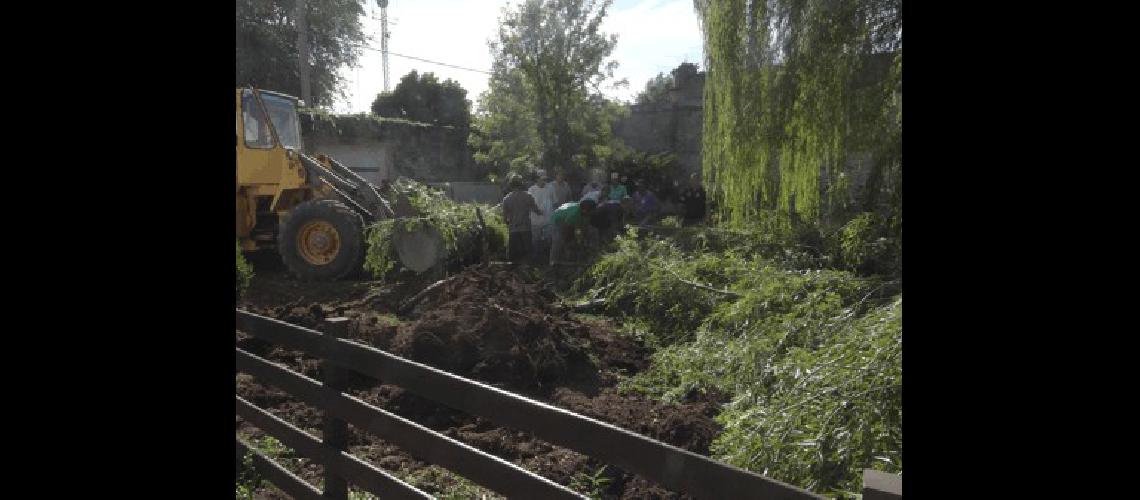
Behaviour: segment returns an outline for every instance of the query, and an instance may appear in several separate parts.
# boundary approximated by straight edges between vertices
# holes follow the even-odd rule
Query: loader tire
[[[364,225],[362,217],[340,201],[334,200],[313,200],[301,204],[294,208],[283,223],[278,236],[278,248],[284,263],[291,273],[303,281],[330,281],[344,278],[362,269],[365,252]]]

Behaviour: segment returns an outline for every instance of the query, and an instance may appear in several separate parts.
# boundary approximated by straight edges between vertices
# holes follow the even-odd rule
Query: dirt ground
[[[621,334],[610,320],[576,315],[557,304],[551,279],[532,271],[489,265],[467,268],[425,294],[413,307],[400,307],[428,284],[416,282],[391,287],[364,280],[321,284],[302,284],[291,280],[277,263],[253,260],[256,274],[241,307],[298,325],[320,329],[325,316],[348,316],[350,336],[388,352],[559,406],[701,454],[708,454],[709,444],[722,428],[713,420],[721,402],[714,396],[699,397],[680,405],[664,404],[633,393],[620,393],[615,387],[621,378],[647,368],[650,350]],[[582,479],[599,471],[604,464],[588,457],[483,419],[439,405],[401,389],[357,375],[352,381],[350,392],[368,403],[410,419],[567,486],[586,492]],[[318,437],[323,413],[243,374],[237,376],[237,394]],[[401,477],[429,466],[400,449],[352,427],[351,453]],[[602,473],[609,481],[601,495],[606,498],[684,498],[640,477],[610,466]],[[320,378],[320,363],[316,359],[238,334],[237,346],[311,377]],[[320,466],[303,459],[293,461],[294,472],[315,484],[322,473]],[[238,419],[238,434],[257,440],[263,433]],[[268,488],[259,492],[261,498],[283,498],[280,493]],[[447,485],[420,485],[431,494],[442,493]]]

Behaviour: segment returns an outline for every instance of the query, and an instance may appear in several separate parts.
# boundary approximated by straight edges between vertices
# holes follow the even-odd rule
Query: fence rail
[[[238,439],[236,444],[238,465],[241,466],[246,456],[251,456],[253,469],[258,473],[266,477],[275,485],[284,492],[296,499],[303,500],[318,500],[322,498],[321,492],[279,465],[250,446]]]
[[[277,345],[309,353],[338,368],[349,370],[383,381],[453,408],[482,417],[617,466],[650,479],[672,490],[701,498],[819,499],[820,495],[640,435],[612,425],[415,362],[364,345],[238,309],[237,330]],[[577,493],[507,462],[343,393],[333,384],[321,383],[238,349],[236,355],[238,369],[251,375],[368,432],[508,497],[535,498],[582,498]],[[333,474],[378,495],[418,498],[423,493],[333,446],[320,441],[238,397],[238,414],[296,451],[325,465]]]

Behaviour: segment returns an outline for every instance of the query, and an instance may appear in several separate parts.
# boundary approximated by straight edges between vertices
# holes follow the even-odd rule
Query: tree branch
[[[662,269],[670,273],[676,279],[681,282],[691,286],[697,288],[724,295],[736,299],[742,298],[743,294],[726,289],[718,289],[688,280],[682,277],[674,271],[665,267],[661,267],[658,269]]]

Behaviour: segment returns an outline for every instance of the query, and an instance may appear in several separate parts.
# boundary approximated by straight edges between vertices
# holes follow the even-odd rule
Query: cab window
[[[272,137],[268,126],[265,121],[264,115],[258,107],[257,102],[253,95],[248,89],[243,92],[242,105],[242,118],[244,126],[244,138],[246,146],[250,148],[263,149],[268,149],[273,147]]]

